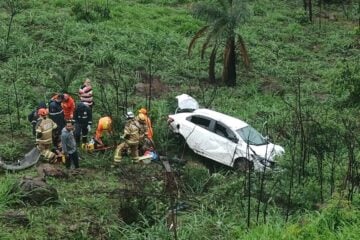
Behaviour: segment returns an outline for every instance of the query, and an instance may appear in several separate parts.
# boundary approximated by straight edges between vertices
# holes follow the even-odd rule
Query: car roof
[[[198,109],[193,112],[192,111],[192,115],[197,115],[197,114],[211,118],[217,121],[219,121],[225,124],[229,127],[235,130],[248,126],[249,125],[245,122],[241,120],[222,113],[217,112],[209,109],[201,108],[202,109]]]

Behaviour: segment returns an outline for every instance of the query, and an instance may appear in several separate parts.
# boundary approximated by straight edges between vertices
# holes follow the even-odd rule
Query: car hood
[[[258,145],[250,145],[250,147],[253,151],[254,154],[262,158],[265,158],[269,160],[273,161],[275,156],[279,156],[283,154],[285,152],[284,148],[278,145],[276,145],[272,143],[269,143],[265,145],[256,146]]]

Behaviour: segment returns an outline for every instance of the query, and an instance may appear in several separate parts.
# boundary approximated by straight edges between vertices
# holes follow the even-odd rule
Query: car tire
[[[237,170],[242,171],[244,172],[249,170],[253,170],[254,168],[254,163],[245,158],[239,158],[235,160],[234,167]]]

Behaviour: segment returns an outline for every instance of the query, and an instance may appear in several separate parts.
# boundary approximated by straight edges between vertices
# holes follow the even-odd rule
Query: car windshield
[[[263,145],[267,144],[267,140],[256,130],[252,127],[248,125],[247,127],[241,128],[235,131],[241,136],[241,137],[244,141],[251,145]]]

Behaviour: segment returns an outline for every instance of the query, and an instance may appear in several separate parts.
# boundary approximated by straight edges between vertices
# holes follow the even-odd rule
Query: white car
[[[245,122],[238,119],[209,109],[199,108],[196,100],[185,94],[177,96],[178,102],[178,107],[176,113],[169,116],[168,121],[170,129],[175,133],[180,134],[185,140],[188,145],[195,153],[225,165],[243,170],[252,169],[260,171],[266,168],[272,168],[275,164],[276,157],[281,155],[285,152],[283,147],[271,143],[257,131]]]

